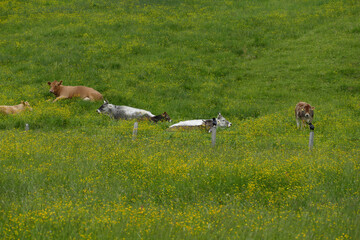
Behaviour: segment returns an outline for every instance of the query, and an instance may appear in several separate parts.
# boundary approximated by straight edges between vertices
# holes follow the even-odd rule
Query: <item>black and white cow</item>
[[[148,119],[154,122],[162,121],[165,120],[171,122],[171,119],[167,113],[165,111],[164,113],[159,115],[155,115],[150,112],[146,110],[131,107],[127,106],[122,106],[110,104],[108,101],[104,101],[103,105],[98,108],[96,112],[107,115],[117,120],[120,119],[128,120],[133,119],[137,119],[141,120],[144,119]]]

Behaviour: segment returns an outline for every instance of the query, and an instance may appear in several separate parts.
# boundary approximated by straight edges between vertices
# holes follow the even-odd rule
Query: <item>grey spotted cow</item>
[[[141,120],[148,119],[154,122],[162,121],[165,120],[171,122],[171,119],[167,113],[165,111],[164,113],[159,115],[155,115],[150,112],[146,110],[131,107],[127,106],[122,106],[110,104],[108,101],[104,101],[103,105],[98,109],[97,110],[98,113],[104,114],[109,116],[117,120],[120,119],[128,120],[133,119],[137,119]]]

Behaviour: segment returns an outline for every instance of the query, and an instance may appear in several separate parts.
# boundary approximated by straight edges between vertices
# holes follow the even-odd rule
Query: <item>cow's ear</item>
[[[316,108],[314,107],[310,108],[313,110]]]
[[[60,81],[58,85],[60,86],[61,85],[63,81]]]
[[[22,99],[21,104],[24,104],[24,101]]]
[[[51,85],[51,82],[48,82],[48,85]]]

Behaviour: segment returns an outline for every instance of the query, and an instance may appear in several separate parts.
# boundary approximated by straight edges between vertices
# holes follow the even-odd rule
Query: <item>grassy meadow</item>
[[[0,115],[0,239],[360,239],[360,2],[355,0],[217,0],[136,0],[132,1],[90,0],[1,0],[0,5],[0,105],[15,105],[26,99],[34,110],[11,116]],[[140,122],[136,139],[132,139],[134,121],[116,121],[95,112],[102,103],[70,99],[53,103],[47,81],[62,80],[64,85],[84,85],[99,90],[110,103],[146,109],[157,115],[166,111],[175,123],[182,120],[215,117],[219,112],[233,124],[231,128],[217,130],[216,146],[211,148],[211,134],[201,130],[172,132],[166,130],[171,123]],[[312,152],[308,149],[309,129],[297,130],[294,115],[295,104],[300,101],[306,101],[315,107],[315,142]],[[24,132],[26,122],[31,128]]]

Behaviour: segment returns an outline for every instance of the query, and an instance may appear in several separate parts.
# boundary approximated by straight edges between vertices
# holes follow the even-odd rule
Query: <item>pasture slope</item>
[[[360,239],[360,157],[360,20],[360,2],[356,0],[220,0],[216,1],[200,0],[53,0],[1,0],[0,5],[0,105],[16,105],[22,100],[29,101],[34,110],[14,116],[0,116],[0,239]],[[114,121],[95,112],[101,102],[87,102],[75,99],[52,103],[47,81],[63,80],[64,85],[84,85],[99,90],[111,103],[145,109],[157,114],[167,111],[174,121],[215,117],[219,111],[233,124],[232,128],[218,130],[216,146],[211,148],[211,135],[201,131],[167,132],[168,123],[140,122],[136,140],[131,140],[133,121]],[[298,101],[306,101],[315,107],[315,144],[312,152],[308,151],[309,130],[297,131],[293,108]],[[30,131],[23,131],[26,123],[30,126]]]

